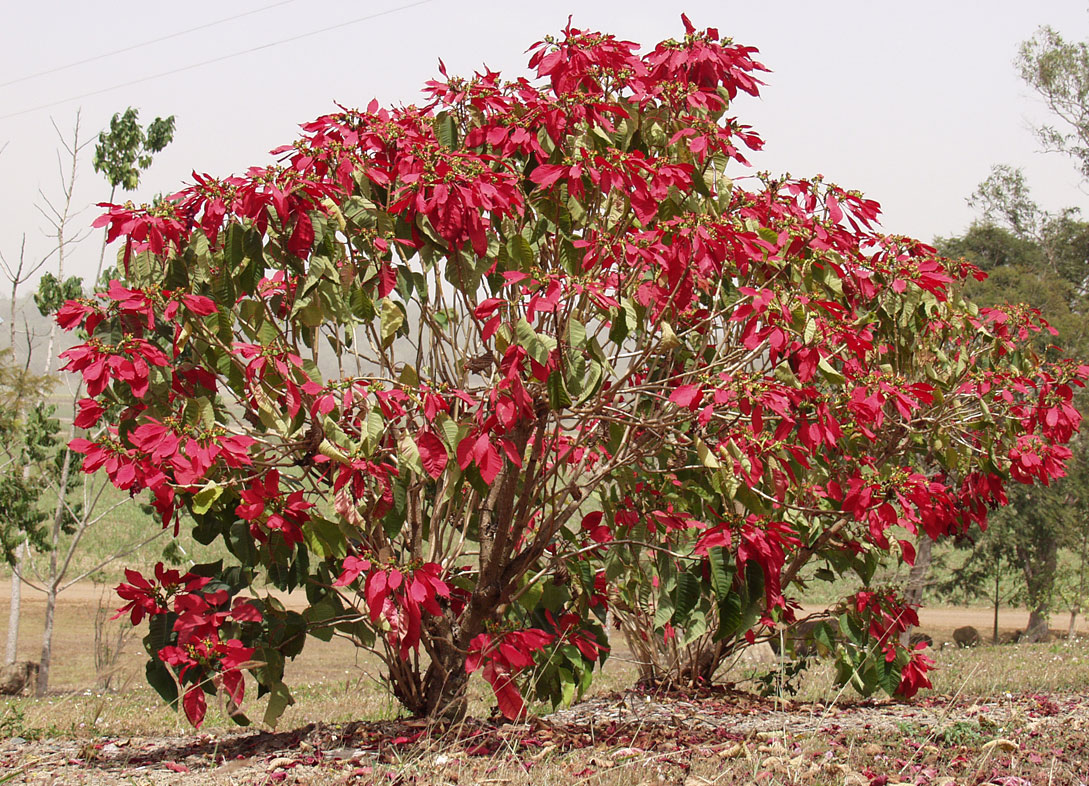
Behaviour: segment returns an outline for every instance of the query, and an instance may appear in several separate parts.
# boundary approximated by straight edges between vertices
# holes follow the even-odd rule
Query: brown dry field
[[[108,618],[121,603],[111,588],[87,582],[74,585],[59,595],[54,634],[54,658],[50,682],[51,691],[65,692],[93,688],[94,662],[94,619],[100,607],[108,611]],[[328,643],[313,641],[296,660],[288,663],[288,678],[298,682],[305,680],[306,672],[325,674],[341,672],[350,677],[359,677],[361,664],[359,650],[346,642],[335,639]],[[45,614],[44,594],[23,587],[18,659],[39,661]],[[138,637],[145,632],[146,624],[128,642],[118,669],[123,681],[131,676],[138,684],[143,684],[143,663],[147,660]],[[2,642],[6,642],[10,604],[10,580],[5,580],[0,591],[0,628],[3,632]],[[287,596],[287,606],[300,609],[305,605],[304,594],[300,593],[294,598]],[[107,623],[110,631],[125,623],[123,619]],[[137,687],[130,683],[124,687]]]

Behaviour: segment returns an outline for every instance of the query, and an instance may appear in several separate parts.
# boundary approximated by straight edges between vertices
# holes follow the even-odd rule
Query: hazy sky
[[[177,116],[176,141],[158,157],[133,198],[138,202],[188,183],[193,170],[224,176],[268,161],[267,150],[295,139],[297,125],[335,108],[333,102],[362,107],[374,96],[383,102],[415,102],[441,56],[451,73],[468,74],[484,63],[511,76],[524,73],[527,46],[546,34],[560,31],[570,13],[577,27],[594,28],[648,45],[682,32],[679,13],[760,49],[760,58],[771,70],[760,100],[742,96],[730,111],[765,137],[766,151],[753,159],[757,168],[803,176],[819,173],[844,187],[860,189],[883,205],[885,230],[929,239],[962,231],[974,217],[965,200],[996,162],[1024,167],[1037,200],[1049,208],[1089,204],[1073,163],[1056,154],[1040,154],[1030,125],[1047,118],[1045,107],[1019,80],[1012,64],[1019,42],[1047,23],[1074,41],[1089,38],[1089,16],[1084,2],[965,2],[767,2],[703,1],[529,3],[438,0],[383,0],[379,2],[276,0],[149,2],[133,5],[41,0],[5,4],[0,53],[0,165],[0,249],[10,262],[18,257],[21,235],[26,234],[28,259],[50,249],[35,202],[60,196],[53,122],[69,134],[81,108],[81,138],[91,141],[116,112],[135,105],[145,122],[167,113]],[[77,179],[78,227],[89,226],[109,188],[92,170],[88,145]],[[73,252],[74,273],[92,274],[100,240],[95,235]],[[157,42],[107,57],[100,56],[165,37]]]

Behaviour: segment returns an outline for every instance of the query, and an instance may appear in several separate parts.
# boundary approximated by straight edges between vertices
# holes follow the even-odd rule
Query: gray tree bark
[[[11,582],[11,594],[5,658],[5,664],[13,664],[17,658],[17,653],[21,606],[21,591],[22,583],[20,576],[23,570],[27,546],[25,541],[17,548],[15,568],[12,573]]]
[[[909,603],[917,605],[921,603],[928,578],[929,571],[932,560],[932,551],[933,541],[923,533],[918,542],[915,561],[910,570],[905,593],[905,600]],[[900,636],[901,645],[905,647],[909,646],[912,628],[908,628]]]

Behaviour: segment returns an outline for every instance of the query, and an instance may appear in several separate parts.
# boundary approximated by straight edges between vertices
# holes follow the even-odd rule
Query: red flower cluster
[[[904,604],[891,593],[883,593],[865,590],[858,592],[848,601],[850,610],[869,620],[869,633],[880,649],[887,664],[895,661],[901,652],[899,642],[900,634],[919,624],[918,616],[915,607]],[[910,699],[921,688],[930,688],[931,684],[926,674],[934,665],[934,661],[921,652],[927,645],[921,641],[909,654],[909,659],[901,671],[901,680],[895,692],[899,696]]]
[[[526,711],[525,703],[514,681],[515,675],[522,670],[534,666],[533,653],[542,650],[555,639],[553,635],[539,629],[530,629],[497,634],[481,633],[472,639],[465,665],[467,673],[471,674],[483,666],[482,676],[489,682],[496,697],[499,709],[509,720],[518,720]]]
[[[261,477],[254,478],[246,489],[238,493],[242,501],[235,510],[243,520],[251,522],[250,531],[253,537],[262,542],[268,539],[267,531],[280,531],[289,549],[303,541],[302,526],[311,518],[306,511],[315,506],[306,501],[302,490],[297,490],[285,495],[280,489],[280,473],[275,468]]]
[[[61,353],[59,357],[68,361],[61,370],[81,373],[90,396],[99,396],[111,381],[119,381],[126,384],[135,398],[143,398],[148,391],[151,366],[165,367],[170,364],[169,358],[159,348],[142,338],[129,337],[114,346],[92,339],[85,344],[73,347]]]
[[[371,621],[377,624],[381,619],[389,628],[387,635],[390,645],[398,650],[402,659],[407,659],[411,650],[418,650],[421,637],[422,611],[438,616],[443,612],[437,598],[450,598],[450,587],[440,578],[442,570],[438,563],[425,563],[413,569],[387,568],[373,564],[370,560],[354,556],[347,556],[342,563],[342,572],[333,586],[349,586],[362,574],[366,574],[362,590]]]
[[[206,577],[199,577],[187,572],[183,577],[178,570],[166,570],[160,561],[154,568],[155,582],[154,584],[137,571],[126,569],[125,574],[130,584],[122,583],[115,589],[118,595],[129,602],[118,610],[112,619],[116,619],[128,612],[133,625],[139,625],[145,615],[151,616],[167,612],[169,600],[178,592],[189,593],[197,592],[211,580]]]
[[[187,719],[198,728],[206,713],[205,693],[213,687],[224,690],[230,702],[240,706],[244,695],[244,681],[241,669],[252,656],[254,649],[243,645],[238,638],[224,639],[222,628],[228,622],[259,622],[263,616],[253,603],[239,598],[229,607],[230,596],[226,591],[200,592],[212,579],[165,569],[161,562],[155,566],[155,584],[135,571],[125,570],[130,583],[117,586],[118,595],[130,602],[118,610],[116,617],[128,612],[134,625],[139,623],[145,615],[174,614],[173,632],[176,643],[159,648],[157,655],[162,662],[173,668],[180,685],[186,687],[182,703]],[[172,599],[173,609],[168,608]]]

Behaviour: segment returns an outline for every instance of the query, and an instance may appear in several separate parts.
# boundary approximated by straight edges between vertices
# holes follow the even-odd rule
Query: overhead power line
[[[0,82],[0,88],[5,87],[62,71],[173,39],[256,14],[265,12],[281,6],[296,2],[298,0],[282,0],[260,8],[223,18],[153,39],[44,70],[23,76],[4,82]]]
[[[6,120],[75,101],[184,72],[231,59],[340,29],[430,3],[435,0],[417,0],[406,4],[293,36],[166,71],[116,84],[59,100],[46,103],[0,116],[0,120]]]

